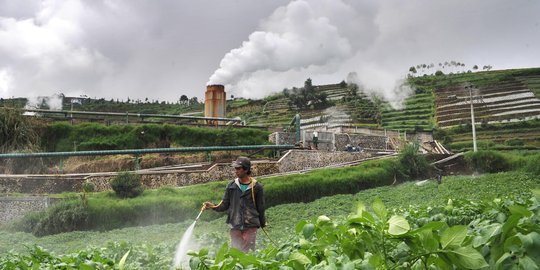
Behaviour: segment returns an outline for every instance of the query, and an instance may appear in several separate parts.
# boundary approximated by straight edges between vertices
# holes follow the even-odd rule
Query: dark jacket
[[[228,211],[228,216],[226,222],[231,225],[233,229],[240,229],[257,227],[264,227],[266,224],[263,191],[263,186],[254,179],[252,181],[253,185],[250,185],[246,191],[242,194],[240,187],[239,180],[235,179],[228,184],[225,190],[223,199],[219,205],[213,210],[220,212]]]

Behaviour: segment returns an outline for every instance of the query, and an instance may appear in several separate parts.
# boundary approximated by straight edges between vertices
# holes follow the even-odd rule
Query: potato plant
[[[359,205],[357,211],[343,220],[335,221],[325,216],[320,216],[316,219],[300,222],[296,227],[297,237],[278,247],[269,247],[254,254],[245,254],[223,245],[212,258],[206,248],[192,254],[191,269],[269,269],[289,270],[310,269],[457,269],[538,269],[540,265],[540,209],[539,196],[529,199],[497,199],[486,202],[461,202],[457,207],[451,199],[439,214],[431,215],[432,208],[416,208],[398,209],[391,214],[378,198],[371,206],[372,211],[367,211],[365,205]],[[473,213],[473,219],[459,219]]]

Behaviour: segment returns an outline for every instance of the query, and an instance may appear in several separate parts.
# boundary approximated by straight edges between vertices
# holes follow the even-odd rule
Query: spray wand
[[[204,203],[200,211],[195,220],[195,222],[199,219],[204,210],[206,209]]]

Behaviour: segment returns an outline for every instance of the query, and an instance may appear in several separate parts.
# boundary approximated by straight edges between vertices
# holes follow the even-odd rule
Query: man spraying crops
[[[251,177],[251,161],[246,157],[239,157],[233,164],[237,178],[232,181],[227,185],[222,201],[217,205],[210,202],[204,202],[204,209],[212,209],[219,212],[229,211],[226,222],[232,227],[230,231],[232,246],[245,252],[251,250],[255,250],[255,244],[257,229],[262,228],[266,225],[263,191],[263,186]]]

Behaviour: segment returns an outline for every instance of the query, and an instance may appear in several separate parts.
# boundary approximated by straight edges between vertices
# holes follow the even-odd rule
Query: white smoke
[[[4,69],[2,70],[0,70],[0,96],[2,96],[10,92],[10,90],[9,92],[12,83],[12,79],[10,74],[9,74],[8,70]]]
[[[61,95],[57,94],[54,95],[45,97],[31,97],[27,99],[27,102],[25,106],[25,109],[41,109],[58,110],[62,110],[63,106],[62,107],[63,98]]]
[[[220,66],[210,78],[208,84],[224,84],[228,90],[244,97],[260,97],[293,85],[301,85],[303,81],[309,77],[315,80],[330,83],[340,82],[349,71],[358,71],[352,82],[363,86],[365,92],[379,96],[389,101],[393,106],[398,107],[403,99],[411,94],[411,89],[403,85],[398,75],[369,61],[367,55],[372,48],[379,31],[375,21],[376,8],[369,4],[343,0],[319,0],[315,1],[297,0],[277,9],[261,26],[262,29],[251,34],[241,47],[231,50],[221,61]]]
[[[361,50],[369,48],[377,33],[374,16],[375,12],[375,7],[369,3],[362,3],[350,1],[322,0],[313,1],[297,0],[275,10],[272,15],[261,24],[261,30],[252,33],[247,41],[243,42],[242,46],[227,53],[221,61],[220,66],[210,78],[208,84],[225,84],[228,90],[246,97],[260,97],[295,84],[300,86],[309,76],[317,80],[326,77],[330,74],[340,73],[343,66]],[[331,76],[330,80],[335,83],[335,76]]]

